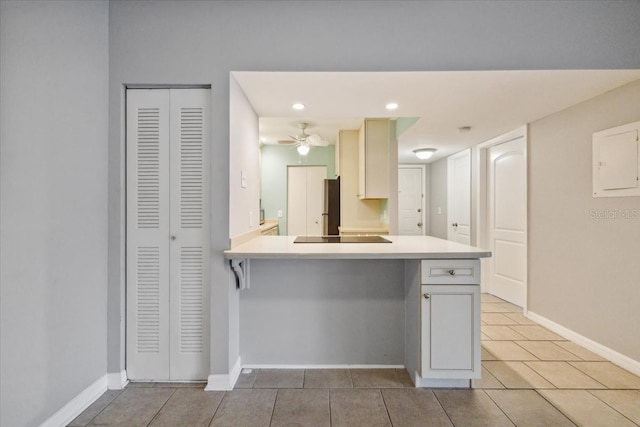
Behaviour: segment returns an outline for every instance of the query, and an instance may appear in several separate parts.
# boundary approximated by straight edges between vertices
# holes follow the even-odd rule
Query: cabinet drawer
[[[456,260],[444,259],[442,260],[425,260],[421,261],[421,283],[424,284],[480,284],[480,259],[458,259]]]

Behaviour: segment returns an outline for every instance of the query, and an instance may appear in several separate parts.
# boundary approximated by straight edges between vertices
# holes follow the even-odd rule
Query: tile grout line
[[[173,391],[167,399],[161,406],[156,413],[146,425],[147,427],[151,425],[151,424],[158,416],[161,411],[166,405],[168,401],[172,398],[175,393],[177,389],[178,388],[174,388]]]
[[[505,385],[505,384],[501,382],[499,378],[494,374],[485,366],[483,365],[483,361],[481,361],[481,371],[483,366],[487,372],[495,378],[498,382],[505,390],[509,390],[510,388]],[[483,390],[485,389],[481,388],[479,388]]]
[[[124,391],[124,389],[123,389],[118,393],[117,393],[115,397],[109,401],[109,403],[102,408],[99,412],[86,423],[85,422],[84,427],[86,427],[90,425],[93,420],[99,416],[102,412],[114,402],[116,398],[120,396]],[[82,413],[78,414],[79,417],[85,411],[83,411]],[[88,407],[84,410],[86,411],[89,407]],[[109,391],[108,389],[107,392]]]
[[[382,388],[378,388],[378,393],[379,393],[382,400],[386,415],[387,415],[387,419],[390,425],[393,427],[393,423],[392,423],[391,419],[384,395],[382,392]]]
[[[440,407],[443,411],[449,420],[452,426],[456,426],[455,425],[451,417],[446,410],[442,404],[436,393],[432,390],[434,389],[429,389],[434,396]]]
[[[227,395],[228,392],[224,390],[222,398],[220,399],[216,408],[211,417],[207,426],[211,427],[214,418],[220,408],[222,404],[222,402]],[[204,391],[205,393],[207,392],[205,391]]]
[[[605,401],[600,398],[596,395],[591,392],[595,389],[586,389],[587,393],[591,395],[622,416],[627,419],[633,424],[638,425],[632,420],[623,413],[618,410]],[[623,389],[625,390],[617,390],[620,391],[638,391],[636,390],[629,390]],[[609,391],[613,389],[608,389],[604,391]]]
[[[538,389],[534,389],[534,390],[539,396],[562,414],[572,423],[576,426],[578,426],[577,422],[568,414],[564,412],[563,412],[561,408],[557,406],[543,395],[544,394],[540,393]],[[555,390],[562,390],[557,388],[556,388]]]
[[[491,397],[489,393],[485,393],[487,392],[484,390],[480,390],[483,391],[485,395],[489,398],[504,415],[513,425],[517,427],[517,425],[514,420],[512,420],[499,404]]]
[[[277,403],[280,390],[278,387],[276,390],[276,396],[273,403],[272,411],[269,424],[269,427],[271,427],[273,421],[273,417],[275,412],[275,408]]]
[[[331,400],[331,394],[332,396],[331,390],[333,389],[329,388],[328,390],[328,394],[329,412],[329,426],[332,427],[332,417]]]
[[[599,384],[600,384],[605,387],[606,390],[612,389],[606,385],[602,383],[592,376],[578,367],[574,365],[569,361],[565,362],[567,363],[572,367],[593,380]],[[613,366],[617,366],[616,365],[608,361],[604,362],[588,362],[591,363],[609,363],[613,365]],[[586,389],[584,390],[588,390],[590,389]]]

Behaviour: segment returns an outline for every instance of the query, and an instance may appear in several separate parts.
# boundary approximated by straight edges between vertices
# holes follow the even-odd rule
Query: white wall
[[[229,203],[229,236],[233,237],[258,228],[259,224],[260,176],[258,117],[243,91],[233,76],[230,76],[230,93],[229,106],[230,110],[229,165],[230,170]],[[244,188],[241,182],[241,176],[244,172],[246,180]]]
[[[637,24],[640,8],[638,1],[600,2],[475,1],[423,2],[404,1],[384,2],[283,1],[279,2],[110,2],[109,228],[109,372],[118,372],[122,367],[123,260],[124,236],[124,208],[122,194],[124,180],[122,100],[122,85],[128,83],[206,83],[212,85],[213,100],[212,201],[212,373],[227,373],[230,362],[230,299],[235,291],[230,289],[229,270],[221,252],[227,248],[230,231],[230,171],[238,165],[230,165],[229,73],[234,70],[291,71],[377,71],[602,68],[640,68],[640,30]],[[532,175],[533,186],[538,178]]]
[[[592,134],[598,131],[640,120],[640,81],[632,83],[532,123],[529,129],[529,246],[529,310],[534,312],[616,351],[640,363],[640,335],[637,330],[640,320],[640,218],[595,219],[592,212],[635,210],[640,212],[640,197],[592,198]]]
[[[106,374],[107,209],[108,51],[108,4],[102,1],[82,2],[0,2],[0,47],[1,229],[1,347],[0,426],[38,426],[79,393]]]
[[[447,239],[448,226],[447,219],[447,187],[448,183],[447,176],[447,158],[444,158],[430,164],[429,173],[429,182],[430,194],[429,201],[430,235],[438,238]]]

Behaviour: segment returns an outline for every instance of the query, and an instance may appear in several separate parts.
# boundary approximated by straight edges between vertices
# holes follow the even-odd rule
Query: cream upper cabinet
[[[389,197],[389,119],[365,119],[365,120],[359,132],[358,151],[359,186],[358,197],[361,199],[384,199]]]

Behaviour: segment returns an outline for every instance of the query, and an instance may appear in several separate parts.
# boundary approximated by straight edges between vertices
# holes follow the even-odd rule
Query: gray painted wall
[[[369,364],[404,365],[404,260],[301,260],[251,260],[251,289],[242,291],[240,298],[240,351],[243,364]]]
[[[635,360],[640,362],[640,335],[637,330],[640,320],[639,299],[640,261],[640,217],[633,218],[593,219],[593,212],[626,210],[640,212],[640,197],[592,198],[592,134],[598,131],[640,120],[640,81],[632,83],[530,124],[529,132],[530,167],[529,200],[529,310],[539,314]]]
[[[103,2],[1,2],[2,197],[2,387],[12,387],[13,398],[3,393],[2,408],[2,425],[37,424],[104,371],[104,307],[105,210],[108,214],[108,257],[107,332],[108,373],[124,369],[124,89],[124,83],[210,83],[213,95],[212,208],[212,373],[226,373],[238,352],[232,336],[237,327],[237,301],[221,251],[228,246],[229,230],[230,70],[347,71],[379,71],[604,68],[640,68],[640,2],[631,0],[615,2],[460,1],[444,2],[310,2],[109,2],[108,18]],[[109,153],[104,148],[105,93],[102,87],[109,70]],[[532,295],[533,308],[543,315],[554,308],[553,296]],[[539,253],[558,238],[550,235],[535,242],[530,254],[533,269]],[[545,185],[545,168],[534,167],[530,177],[532,190]],[[591,306],[579,298],[565,320],[569,327],[580,319],[570,314]],[[105,204],[104,159],[108,159],[108,208]],[[104,32],[109,25],[109,62],[104,58],[107,47]],[[555,196],[577,197],[549,187]],[[532,209],[530,220],[535,228],[537,211]],[[69,116],[81,117],[71,126],[67,125]],[[24,381],[16,389],[16,372]],[[31,414],[31,420],[14,418]]]
[[[635,1],[609,2],[455,1],[451,2],[349,2],[301,1],[257,2],[110,2],[110,146],[109,221],[110,226],[109,303],[109,371],[121,370],[120,323],[123,310],[123,190],[122,83],[211,83],[213,92],[212,265],[212,373],[226,373],[234,355],[229,356],[229,301],[233,291],[229,289],[229,271],[220,252],[228,246],[229,218],[229,166],[229,72],[234,70],[343,71],[482,70],[500,69],[640,68],[640,29],[637,24],[640,3]]]
[[[429,204],[430,222],[430,235],[436,237],[447,239],[447,158],[444,158],[430,164],[429,173],[430,180],[429,184],[430,192]]]
[[[38,426],[86,388],[106,374],[107,209],[108,7],[107,2],[0,2],[0,46],[1,230],[1,305],[0,426]]]

